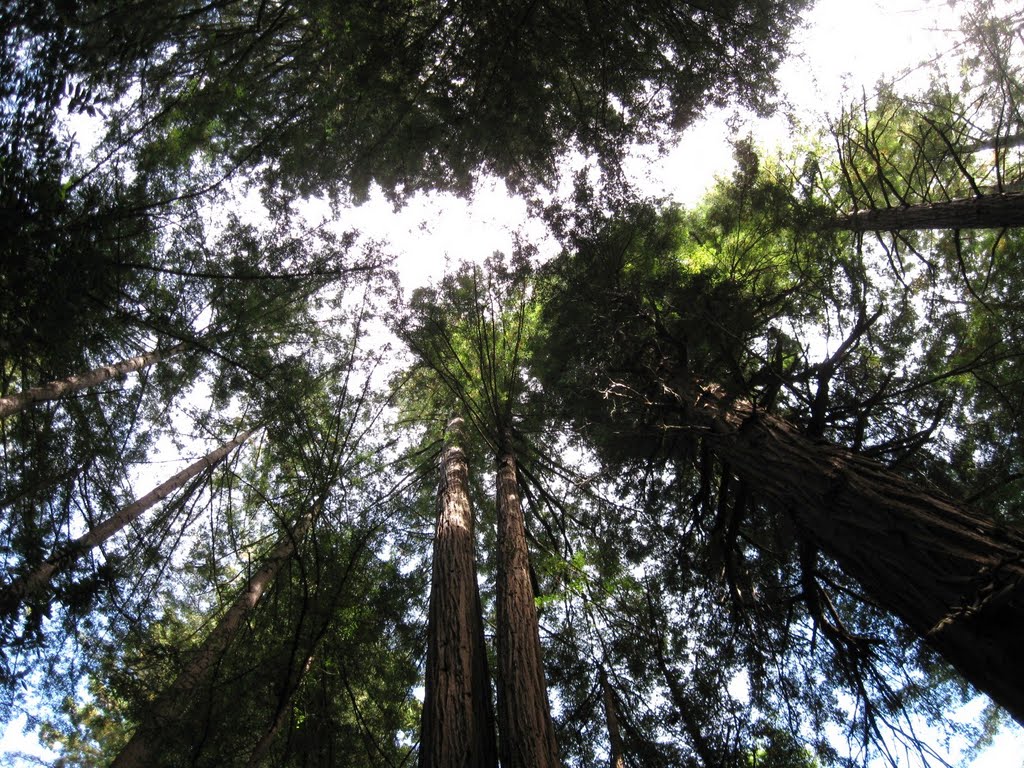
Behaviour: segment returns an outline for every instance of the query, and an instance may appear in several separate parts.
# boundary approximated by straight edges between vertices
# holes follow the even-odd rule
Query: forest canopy
[[[629,159],[640,144],[666,148],[711,110],[786,111],[777,77],[807,0],[580,2],[109,0],[84,4],[13,0],[0,13],[0,644],[0,716],[26,724],[61,766],[663,766],[946,765],[948,746],[970,758],[1024,715],[1024,497],[1024,318],[1020,262],[1024,216],[1024,14],[987,0],[958,1],[961,27],[947,56],[922,66],[927,85],[912,90],[896,79],[846,101],[820,123],[796,125],[780,149],[736,133],[733,168],[691,206],[652,196],[630,180]],[[431,285],[411,286],[389,247],[348,224],[353,206],[380,192],[398,210],[426,192],[469,196],[488,178],[520,196],[547,245],[518,232],[510,249],[452,265]],[[967,723],[953,714],[981,696],[980,713]],[[86,124],[96,129],[87,148],[74,135]]]

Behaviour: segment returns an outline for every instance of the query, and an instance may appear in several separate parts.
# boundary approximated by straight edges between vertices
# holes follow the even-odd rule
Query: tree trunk
[[[270,726],[259,740],[251,753],[247,764],[248,768],[257,768],[266,758],[270,751],[274,741],[282,728],[290,713],[289,703],[301,684],[303,678],[309,671],[312,666],[314,656],[312,652],[306,658],[305,662],[287,682],[287,686],[281,701],[275,712]]]
[[[537,614],[530,577],[524,518],[519,496],[514,454],[507,450],[501,450],[498,457],[497,480],[497,536],[498,558],[497,587],[498,718],[502,768],[556,768],[560,766],[548,699],[542,660]]]
[[[857,232],[941,229],[1008,228],[1024,226],[1024,192],[1007,192],[949,201],[861,211],[838,217],[827,224],[824,229],[842,229]]]
[[[468,466],[463,451],[457,442],[461,419],[454,419],[448,426],[452,436],[442,455],[428,622],[428,643],[424,703],[422,712],[419,757],[419,768],[497,768],[497,749],[493,708],[476,567],[473,517],[469,499]]]
[[[182,720],[196,690],[209,681],[216,666],[248,615],[255,606],[284,563],[295,553],[298,544],[309,530],[322,505],[321,499],[297,523],[294,530],[285,532],[274,549],[250,578],[244,589],[201,645],[193,652],[189,661],[168,689],[160,694],[130,740],[111,764],[111,768],[146,768],[153,764],[151,756],[162,731],[171,730]]]
[[[1018,133],[1010,135],[998,136],[994,136],[984,140],[961,146],[956,148],[959,153],[973,153],[985,151],[995,151],[1015,148],[1024,146],[1024,134]]]
[[[251,432],[247,430],[196,461],[145,495],[136,500],[62,548],[25,576],[15,579],[5,588],[0,591],[0,611],[12,613],[25,597],[46,587],[56,572],[66,568],[92,549],[103,543],[205,469],[213,467],[250,436]]]
[[[957,668],[963,676],[1024,724],[1024,664],[1020,663],[1021,639],[1024,635],[1024,535],[978,515],[959,504],[928,492],[921,486],[864,457],[820,441],[811,441],[781,419],[753,410],[749,402],[729,398],[716,387],[691,385],[677,395],[687,428],[699,430],[711,448],[766,504],[789,516],[804,533],[859,583],[876,603],[899,617]]]
[[[712,746],[690,704],[690,697],[685,688],[669,667],[666,655],[666,631],[662,629],[664,621],[660,616],[661,612],[656,606],[656,599],[648,585],[646,595],[650,628],[650,648],[667,687],[669,695],[669,700],[695,754],[704,768],[716,768],[730,762]]]
[[[247,764],[249,768],[257,768],[266,760],[289,716],[294,714],[292,702],[313,665],[319,644],[328,634],[339,603],[338,599],[342,591],[349,592],[348,580],[360,560],[367,543],[376,528],[371,528],[359,538],[351,554],[340,580],[332,590],[333,596],[322,600],[318,599],[315,604],[315,612],[320,615],[321,622],[308,648],[301,657],[306,660],[300,664],[295,664],[300,638],[296,637],[289,661],[285,666],[285,677],[278,698],[278,703],[272,715],[269,727],[264,732],[251,753]]]
[[[70,393],[98,385],[107,381],[142,369],[185,350],[190,345],[184,342],[166,349],[158,349],[148,353],[94,369],[84,373],[49,382],[43,385],[0,398],[0,420],[23,410],[35,403],[58,399]]]
[[[624,750],[614,693],[609,682],[605,668],[601,666],[599,674],[609,743],[609,768],[625,768]]]

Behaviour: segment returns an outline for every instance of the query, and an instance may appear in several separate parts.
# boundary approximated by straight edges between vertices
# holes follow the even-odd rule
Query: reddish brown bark
[[[524,518],[519,495],[514,454],[508,451],[499,453],[497,470],[498,552],[497,592],[498,717],[502,768],[557,768],[560,764],[551,716],[543,667],[537,614],[530,576]]]
[[[249,579],[245,587],[201,645],[193,652],[187,664],[168,689],[161,693],[154,702],[148,714],[126,745],[111,764],[111,768],[143,768],[152,764],[151,757],[161,730],[174,727],[182,719],[191,702],[193,692],[209,681],[214,669],[250,612],[256,605],[282,566],[295,552],[298,545],[310,528],[323,502],[319,502],[299,520],[293,530],[284,533],[275,547]]]
[[[94,386],[112,379],[140,370],[180,352],[188,347],[187,342],[165,349],[160,349],[86,372],[50,382],[24,391],[0,398],[0,420],[21,411],[35,403],[58,399],[70,393]]]
[[[442,456],[428,623],[428,646],[419,753],[419,768],[496,768],[498,762],[493,708],[476,568],[473,516],[469,498],[468,467],[462,448],[451,441],[444,450]],[[462,420],[453,420],[448,429],[456,433]]]
[[[949,201],[860,211],[837,218],[828,225],[828,229],[844,229],[856,232],[935,229],[1007,228],[1024,226],[1024,192],[1006,192]]]
[[[897,615],[959,670],[970,681],[1024,724],[1024,664],[1020,663],[1021,639],[1024,635],[1024,533],[1002,527],[957,503],[934,494],[869,459],[823,442],[809,440],[785,421],[754,410],[747,401],[730,399],[714,387],[693,385],[679,390],[678,399],[686,426],[702,434],[710,447],[764,502],[790,517],[798,527],[860,584],[877,604]]]
[[[145,495],[136,500],[62,548],[25,576],[14,580],[5,588],[0,591],[0,607],[6,611],[13,611],[27,595],[44,589],[55,573],[66,568],[92,549],[102,544],[202,471],[219,463],[236,447],[243,443],[251,433],[246,431],[202,457]]]

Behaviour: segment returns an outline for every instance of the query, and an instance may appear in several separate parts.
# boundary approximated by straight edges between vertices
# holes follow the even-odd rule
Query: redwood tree
[[[502,765],[517,768],[557,768],[560,764],[548,699],[533,587],[531,581],[526,532],[517,476],[515,456],[510,445],[504,443],[498,450],[496,491],[497,505],[497,597],[496,606],[498,673],[498,712]]]
[[[56,572],[67,567],[92,549],[101,545],[169,495],[180,489],[190,480],[205,470],[212,469],[232,451],[247,440],[251,432],[246,431],[201,457],[173,476],[76,539],[62,546],[42,563],[23,576],[18,576],[0,590],[0,610],[11,613],[24,597],[44,588]]]
[[[718,459],[724,482],[735,477],[741,491],[786,524],[777,536],[819,548],[860,586],[868,600],[897,616],[977,687],[1024,722],[1024,679],[1014,658],[1024,622],[1024,537],[1013,527],[981,514],[920,481],[925,469],[940,478],[938,459],[917,456],[934,429],[886,437],[885,388],[858,403],[846,389],[858,373],[847,369],[869,342],[883,349],[884,339],[863,305],[846,341],[829,359],[812,366],[795,357],[778,328],[769,333],[763,324],[780,323],[829,295],[814,293],[821,276],[802,262],[794,249],[766,275],[763,265],[776,257],[743,244],[741,224],[712,205],[705,215],[731,229],[730,239],[716,240],[708,222],[683,221],[671,211],[653,217],[641,206],[596,230],[578,229],[574,248],[554,268],[546,351],[537,364],[544,381],[593,436],[601,453],[614,464],[646,456],[686,464],[693,462],[707,483],[709,463],[700,461],[698,445]],[[803,558],[798,566],[809,579],[803,593],[810,616],[837,650],[852,680],[858,680],[873,654],[870,640],[849,630],[827,600],[816,602],[818,572],[813,559]],[[713,529],[727,551],[740,545],[736,535],[750,509],[738,502],[721,508]],[[864,451],[865,431],[880,443],[876,457],[892,456],[893,468],[825,439],[856,433]],[[954,375],[930,368],[896,397],[923,396],[930,385],[955,383]],[[735,242],[744,250],[718,252],[725,269],[705,265],[690,272],[690,248],[700,248],[703,256]],[[725,556],[726,572],[738,604],[751,601],[740,578],[729,573],[743,554]],[[999,361],[979,354],[965,370],[990,372]],[[818,268],[827,262],[829,252],[819,238],[812,253]],[[851,433],[840,426],[839,412],[859,423]],[[899,466],[920,468],[917,479],[905,476]],[[754,269],[758,282],[743,281],[747,268]],[[770,346],[768,355],[755,353],[765,338]],[[846,262],[847,274],[855,280],[854,263]],[[872,297],[863,285],[852,293]],[[897,321],[887,317],[886,334]],[[857,306],[843,310],[857,317]]]
[[[418,290],[400,332],[418,358],[418,367],[437,394],[435,400],[462,409],[478,441],[496,460],[497,544],[496,605],[498,728],[501,763],[507,766],[555,766],[560,765],[547,695],[537,614],[530,574],[530,558],[516,466],[517,448],[524,443],[518,422],[523,418],[524,388],[522,364],[531,331],[528,313],[527,264],[520,253],[509,262],[497,256],[488,261],[488,273],[470,264],[445,279],[438,288]]]
[[[424,699],[420,731],[419,766],[436,768],[497,768],[497,754],[491,685],[488,667],[476,566],[474,522],[469,493],[469,468],[459,440],[463,420],[456,418],[449,422],[441,459],[441,474],[437,502],[437,519],[433,550]]]

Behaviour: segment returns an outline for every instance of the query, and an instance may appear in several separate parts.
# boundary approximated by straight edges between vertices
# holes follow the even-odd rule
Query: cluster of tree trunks
[[[497,767],[499,754],[495,741],[494,719],[476,571],[473,519],[468,492],[468,466],[462,449],[453,438],[443,449],[428,626],[428,649],[424,706],[422,715],[419,760],[420,768],[462,768],[466,766]],[[530,575],[526,534],[513,453],[508,450],[499,452],[497,473],[498,565],[496,592],[498,724],[501,766],[511,768],[554,768],[560,765],[545,681],[537,615]],[[456,419],[449,426],[450,435],[457,435],[462,420]]]

